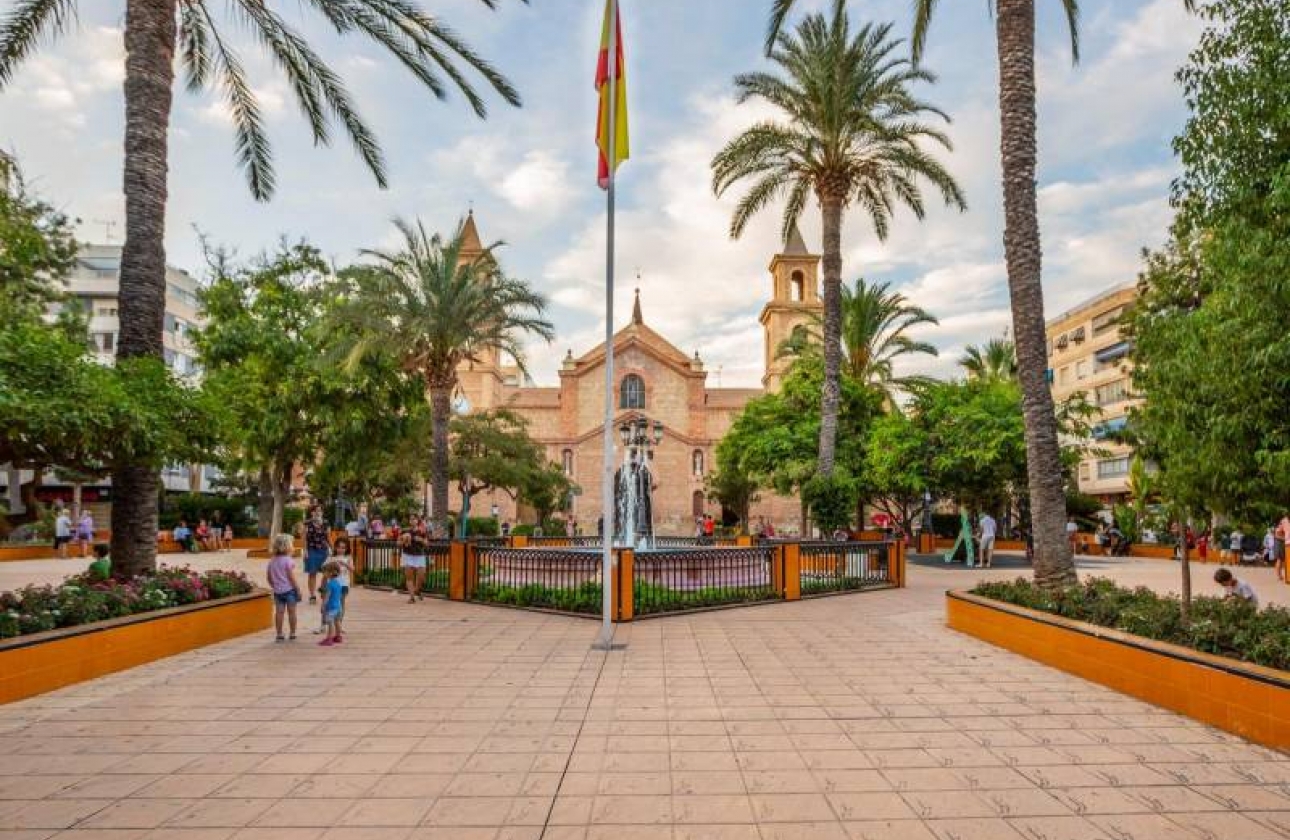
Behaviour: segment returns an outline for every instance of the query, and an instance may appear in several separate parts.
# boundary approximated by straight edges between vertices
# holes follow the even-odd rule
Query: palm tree
[[[969,378],[987,381],[1015,381],[1017,377],[1017,365],[1015,349],[1012,342],[1005,338],[991,339],[981,346],[971,345],[967,347],[963,356],[958,360],[958,364],[966,370]]]
[[[543,317],[547,302],[524,281],[507,276],[493,254],[496,243],[471,260],[463,254],[463,222],[450,240],[428,234],[420,222],[395,221],[404,241],[400,251],[363,251],[373,262],[340,274],[335,295],[339,302],[332,316],[351,366],[374,354],[394,358],[405,372],[422,380],[429,395],[432,419],[431,479],[434,517],[442,526],[447,524],[449,473],[448,429],[451,418],[451,401],[458,384],[458,367],[464,362],[478,361],[488,354],[508,354],[524,370],[522,339],[531,333],[550,341],[554,334],[553,325]]]
[[[927,311],[911,303],[900,292],[892,291],[888,283],[869,284],[861,277],[855,281],[854,290],[842,287],[842,346],[845,353],[848,374],[856,381],[869,385],[882,393],[887,405],[895,405],[893,391],[923,381],[924,377],[894,375],[894,361],[899,357],[912,354],[938,355],[938,351],[929,343],[915,340],[908,335],[909,330],[920,325],[938,325],[938,320]]]
[[[893,214],[901,204],[922,219],[925,209],[920,180],[931,182],[947,205],[965,208],[962,192],[950,173],[923,146],[952,147],[947,136],[924,120],[929,115],[948,122],[948,115],[916,97],[911,87],[936,77],[895,54],[902,42],[890,37],[891,24],[863,26],[852,36],[843,0],[834,0],[830,17],[815,13],[802,21],[793,34],[778,34],[769,57],[783,74],[747,73],[734,78],[740,102],[760,98],[779,108],[787,120],[759,122],[728,143],[712,160],[714,192],[719,196],[736,183],[749,178],[753,183],[736,206],[730,229],[733,239],[740,236],[753,216],[780,197],[785,200],[781,232],[785,241],[812,193],[820,205],[823,223],[824,345],[825,375],[822,391],[818,470],[823,477],[833,472],[840,391],[842,298],[841,226],[845,208],[856,203],[868,217],[879,240],[887,236]]]
[[[168,169],[168,141],[177,51],[190,92],[217,86],[224,93],[234,123],[236,156],[256,200],[268,200],[275,186],[272,159],[260,109],[242,61],[216,22],[209,0],[124,0],[125,100],[124,182],[126,235],[120,265],[118,358],[162,358],[165,281],[165,233]],[[508,81],[443,23],[420,8],[416,0],[311,0],[311,4],[339,34],[358,34],[385,48],[437,97],[444,98],[451,83],[482,118],[486,105],[455,61],[475,71],[510,104],[519,105],[519,97]],[[329,144],[333,122],[338,122],[382,187],[386,185],[385,165],[377,140],[357,111],[341,79],[286,20],[262,0],[232,0],[228,4],[237,23],[248,27],[286,76],[317,144]],[[159,477],[153,468],[141,465],[121,467],[113,474],[112,557],[121,568],[132,571],[151,567],[155,561]],[[46,36],[61,34],[75,18],[77,0],[16,0],[0,21],[0,90],[11,81],[20,65]],[[498,0],[479,0],[491,8]]]

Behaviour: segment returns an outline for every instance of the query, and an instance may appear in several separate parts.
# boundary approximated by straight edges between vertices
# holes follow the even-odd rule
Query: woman
[[[401,565],[404,571],[405,585],[409,596],[408,603],[414,603],[423,597],[422,589],[426,581],[427,559],[429,547],[429,534],[424,523],[419,516],[413,515],[408,529],[400,535],[399,540],[401,552]]]
[[[94,525],[92,516],[87,509],[82,514],[78,522],[76,532],[76,540],[80,548],[80,557],[87,557],[90,547],[94,537]]]
[[[212,542],[212,534],[208,521],[201,518],[195,532],[195,537],[198,545],[202,551],[210,551]]]

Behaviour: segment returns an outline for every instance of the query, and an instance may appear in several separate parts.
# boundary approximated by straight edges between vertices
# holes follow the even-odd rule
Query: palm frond
[[[209,35],[212,52],[210,60],[214,72],[219,78],[234,122],[236,155],[240,166],[245,172],[252,195],[258,200],[267,200],[272,196],[275,180],[271,151],[258,106],[238,56],[228,48],[209,18],[209,11],[204,3],[195,3],[194,10],[204,21],[203,27]]]
[[[75,0],[15,0],[14,4],[0,22],[0,88],[11,81],[18,67],[43,37],[61,35],[75,18],[76,12]]]

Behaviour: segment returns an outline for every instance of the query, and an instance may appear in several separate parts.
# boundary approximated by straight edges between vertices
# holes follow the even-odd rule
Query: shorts
[[[427,556],[407,555],[401,555],[401,565],[403,568],[424,569],[427,567]]]
[[[994,551],[995,537],[982,537],[979,544],[981,552]]]
[[[55,549],[60,548],[72,541],[72,536],[55,536],[53,545]]]
[[[307,550],[305,561],[305,569],[306,573],[313,574],[320,572],[329,555],[327,549],[322,549],[312,548]]]
[[[297,604],[300,600],[299,594],[293,590],[280,593],[274,591],[274,600],[276,604],[286,606]]]
[[[323,623],[329,625],[335,624],[335,623],[342,615],[342,610],[337,610],[335,611],[325,611],[323,614]]]

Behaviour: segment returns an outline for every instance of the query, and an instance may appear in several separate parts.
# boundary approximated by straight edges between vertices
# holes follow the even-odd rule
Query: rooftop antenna
[[[113,230],[119,223],[114,220],[97,219],[99,220],[93,220],[93,223],[103,225],[104,229],[104,234],[105,244],[110,244],[114,241]]]

